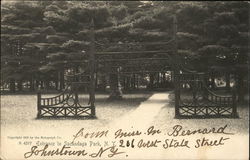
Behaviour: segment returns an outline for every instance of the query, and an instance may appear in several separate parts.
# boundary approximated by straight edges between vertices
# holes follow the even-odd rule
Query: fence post
[[[41,118],[41,93],[39,90],[37,93],[37,117],[38,119]]]
[[[77,117],[78,115],[78,113],[79,99],[78,89],[79,85],[77,84],[76,83],[73,89],[74,91],[74,97],[75,95],[74,100],[75,109],[75,113],[74,117]]]
[[[173,78],[174,84],[175,90],[174,88],[175,98],[175,118],[179,118],[180,117],[180,113],[179,110],[180,106],[178,105],[180,105],[179,100],[180,102],[180,69],[179,65],[181,64],[175,64],[178,63],[179,63],[178,56],[177,38],[177,19],[175,14],[173,17],[173,42],[174,40],[173,45],[173,53],[175,56],[175,60],[174,64],[175,63],[173,71],[174,71]]]
[[[91,22],[91,26],[90,35],[91,43],[89,57],[89,61],[90,77],[90,99],[91,115],[94,119],[96,115],[95,107],[95,103],[94,105],[95,101],[95,46],[94,23],[94,19],[92,19]]]
[[[232,106],[232,117],[237,118],[238,117],[237,110],[237,104],[236,95],[236,91],[235,86],[232,91],[232,95],[233,93],[232,98],[233,101]]]
[[[179,104],[180,106],[179,100],[180,102],[180,80],[179,78],[181,77],[177,77],[177,75],[178,74],[174,73],[175,77],[174,75],[174,84],[175,90],[174,88],[175,98],[175,118],[179,118],[180,117],[179,106],[180,108]],[[179,74],[178,76],[180,76]]]
[[[204,74],[204,77],[202,81],[201,88],[203,91],[203,99],[207,100],[208,98],[208,87],[209,89],[208,82],[208,76],[209,78],[208,74]]]

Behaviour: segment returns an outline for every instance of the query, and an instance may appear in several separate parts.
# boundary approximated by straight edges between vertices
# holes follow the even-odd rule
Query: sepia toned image
[[[249,160],[249,19],[250,3],[246,1],[217,1],[213,2],[205,1],[61,1],[18,0],[14,1],[3,0],[1,4],[1,113],[0,160],[42,159],[61,160],[70,159],[74,160],[85,159],[120,159],[125,160],[144,159],[171,160],[176,159],[185,160],[189,159],[196,160],[212,159],[225,160]]]

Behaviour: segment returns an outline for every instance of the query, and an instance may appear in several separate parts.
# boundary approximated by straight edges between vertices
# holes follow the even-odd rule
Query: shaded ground
[[[28,132],[31,128],[35,129],[39,126],[46,128],[51,128],[55,127],[59,129],[63,129],[68,127],[70,128],[78,126],[83,126],[86,128],[100,127],[116,118],[117,118],[125,114],[134,108],[138,107],[141,102],[146,100],[152,93],[148,92],[143,94],[142,93],[134,94],[123,94],[124,99],[120,101],[107,101],[108,95],[106,94],[96,94],[96,113],[97,119],[91,120],[66,120],[68,119],[62,120],[40,120],[36,119],[37,109],[37,99],[36,95],[1,95],[1,127],[6,128],[14,127],[23,131],[27,129]],[[50,97],[55,96],[53,93],[48,95],[43,95],[43,97]],[[81,98],[80,101],[84,101],[87,103],[86,99]],[[86,94],[84,97],[87,98]]]

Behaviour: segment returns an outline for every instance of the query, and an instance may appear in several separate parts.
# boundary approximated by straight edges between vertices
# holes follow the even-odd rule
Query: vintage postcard
[[[1,4],[1,121],[0,160],[25,160],[42,159],[61,160],[70,159],[74,160],[85,159],[118,159],[127,160],[131,159],[202,160],[208,159],[219,160],[249,160],[249,11],[250,3],[246,1],[215,2],[203,1],[65,1],[13,1],[3,0]]]

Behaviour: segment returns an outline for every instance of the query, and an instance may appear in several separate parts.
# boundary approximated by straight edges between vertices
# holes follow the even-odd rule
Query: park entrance
[[[37,107],[38,111],[37,118],[58,118],[62,117],[69,118],[95,118],[96,114],[95,107],[95,85],[97,73],[104,73],[109,75],[112,92],[110,97],[115,96],[119,98],[120,78],[137,74],[143,75],[151,73],[165,73],[169,71],[172,72],[172,79],[174,83],[175,105],[175,118],[208,118],[237,117],[235,94],[227,96],[220,96],[213,93],[207,85],[209,74],[205,73],[200,73],[188,70],[182,61],[181,57],[177,53],[177,40],[176,36],[177,30],[176,18],[174,16],[173,23],[172,38],[165,42],[146,42],[138,43],[134,42],[124,43],[121,42],[104,44],[95,41],[94,23],[92,19],[90,34],[91,44],[87,54],[83,53],[85,57],[85,60],[70,62],[73,63],[77,63],[81,66],[82,70],[77,69],[71,74],[66,75],[68,83],[64,92],[54,97],[45,98],[41,96],[41,93],[38,93]],[[89,94],[87,101],[84,103],[79,101],[79,93],[80,89],[85,89]],[[113,49],[112,51],[104,51],[107,46],[116,46],[118,45],[128,49],[125,51],[121,51]]]

